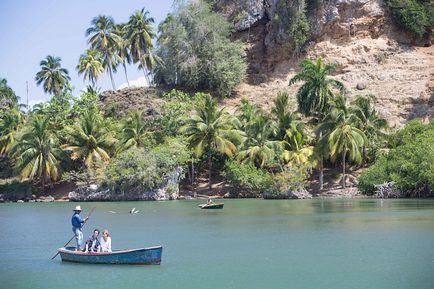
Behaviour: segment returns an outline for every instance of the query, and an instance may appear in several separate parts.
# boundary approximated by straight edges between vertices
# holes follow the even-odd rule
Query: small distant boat
[[[63,262],[69,262],[99,264],[125,264],[148,265],[160,265],[162,254],[162,246],[155,246],[146,248],[118,250],[111,252],[98,252],[100,253],[75,251],[75,247],[58,248],[60,255]]]
[[[223,209],[224,204],[222,203],[215,203],[211,204],[202,204],[198,206],[202,209]]]

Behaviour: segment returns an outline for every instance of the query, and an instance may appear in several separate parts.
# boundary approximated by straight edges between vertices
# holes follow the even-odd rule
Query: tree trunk
[[[211,191],[212,187],[212,181],[211,177],[212,178],[211,174],[212,164],[212,158],[211,153],[208,158],[209,175],[209,188]]]
[[[125,75],[127,82],[129,88],[130,86],[129,79],[128,78],[126,66],[125,61],[123,61],[123,66]]]
[[[113,89],[114,90],[116,90],[115,82],[114,82],[112,70],[111,66],[109,66],[109,73]]]
[[[320,190],[323,190],[323,159],[321,156],[320,165],[320,171],[319,178]]]
[[[142,62],[142,69],[144,73],[145,77],[149,87],[153,86],[151,84],[147,70],[145,67],[145,66]]]
[[[346,150],[345,148],[343,155],[343,172],[342,185],[344,190],[346,187],[346,174],[345,170],[346,162],[345,164],[346,160],[345,161],[346,157]]]
[[[362,167],[365,167],[366,159],[366,147],[365,143],[362,147]]]
[[[194,184],[195,176],[194,161],[192,157],[191,162],[191,185],[193,185]]]

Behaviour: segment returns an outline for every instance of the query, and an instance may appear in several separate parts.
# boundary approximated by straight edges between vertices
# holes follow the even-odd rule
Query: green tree
[[[289,35],[294,43],[294,55],[299,55],[303,46],[309,38],[310,29],[309,22],[306,16],[305,7],[305,1],[303,0],[293,1],[297,2],[298,6],[292,18],[291,24],[288,31]]]
[[[110,153],[113,147],[115,140],[107,129],[100,115],[91,111],[89,111],[83,115],[75,125],[67,128],[68,138],[67,143],[61,146],[63,150],[69,152],[72,160],[80,160],[86,168],[92,168],[96,161],[106,161],[110,160]]]
[[[0,155],[9,155],[11,149],[15,143],[17,135],[18,130],[22,124],[24,120],[23,114],[18,107],[14,107],[13,109],[9,110],[0,116]]]
[[[120,38],[118,43],[117,44],[116,48],[116,52],[118,56],[118,61],[122,64],[124,71],[125,76],[127,81],[128,87],[130,87],[126,66],[127,62],[129,64],[131,64],[132,59],[131,58],[130,49],[129,51],[130,44],[127,38],[127,35],[126,24],[117,24],[115,27],[115,32]]]
[[[116,52],[116,48],[121,39],[115,32],[116,25],[112,17],[103,15],[99,15],[91,20],[91,26],[86,31],[86,37],[89,37],[88,42],[93,50],[95,49],[101,52],[102,56],[102,63],[104,68],[108,71],[112,84],[113,90],[115,90],[116,86],[114,81],[113,74],[116,70],[118,59]]]
[[[346,184],[346,166],[347,156],[353,161],[360,164],[362,160],[362,146],[367,143],[367,139],[364,133],[357,126],[350,114],[350,110],[346,105],[346,100],[344,96],[338,95],[332,102],[333,109],[331,111],[327,116],[324,124],[322,124],[324,133],[323,135],[327,138],[328,148],[331,160],[334,162],[340,155],[342,158],[342,167],[343,171],[342,182],[342,186],[345,190]]]
[[[10,109],[14,107],[14,106],[18,104],[19,98],[15,93],[13,89],[7,84],[7,80],[3,78],[0,78],[0,111],[6,109]]]
[[[126,30],[126,38],[129,40],[130,50],[134,63],[140,62],[140,67],[143,71],[149,86],[152,82],[150,78],[150,71],[153,67],[148,66],[147,60],[146,60],[153,47],[152,41],[155,36],[153,29],[154,18],[149,17],[149,12],[143,8],[140,10],[135,11],[133,15],[131,15],[127,24],[125,28]]]
[[[86,50],[85,53],[80,56],[78,64],[76,68],[79,74],[84,74],[84,80],[87,79],[91,82],[93,86],[95,86],[100,75],[104,73],[104,68],[101,59],[101,53],[97,50]]]
[[[146,144],[149,143],[149,132],[147,132],[147,127],[140,112],[136,111],[130,111],[128,116],[122,125],[121,132],[121,140],[120,151],[126,150],[132,147],[145,147]]]
[[[315,63],[309,60],[303,60],[299,66],[303,69],[289,81],[290,86],[300,81],[304,82],[302,86],[298,89],[297,96],[298,110],[305,116],[317,115],[321,116],[325,114],[329,107],[329,101],[333,96],[333,88],[337,88],[339,92],[344,93],[345,89],[343,84],[339,81],[329,78],[328,75],[335,70],[335,65],[331,64],[325,64],[320,56]]]
[[[362,146],[362,164],[364,165],[366,161],[366,150],[368,146],[368,148],[377,146],[381,139],[385,137],[384,130],[388,127],[387,120],[380,117],[375,107],[375,97],[372,95],[368,95],[367,97],[359,96],[355,99],[353,108],[352,109],[352,116],[357,127],[366,135],[368,142]]]
[[[43,82],[43,87],[44,91],[55,95],[60,93],[63,90],[68,87],[70,79],[67,69],[61,67],[61,58],[50,55],[45,59],[40,62],[41,69],[36,75],[35,80],[38,86]]]
[[[40,116],[35,116],[30,122],[28,126],[12,148],[12,156],[15,160],[15,169],[18,171],[21,178],[27,178],[34,179],[35,177],[39,177],[44,188],[46,183],[57,180],[60,175],[60,165],[61,151],[58,146],[57,140],[50,128],[49,118]]]
[[[187,4],[178,6],[175,12],[169,15],[159,26],[159,33],[157,55],[164,60],[164,65],[157,65],[156,74],[156,82],[172,86],[182,86],[194,89],[210,89],[215,90],[222,96],[230,95],[233,88],[244,80],[247,66],[242,42],[230,40],[232,25],[221,15],[211,10],[208,4],[201,1],[195,1]]]
[[[206,151],[208,152],[207,156],[208,160],[209,178],[209,188],[211,189],[212,183],[211,179],[212,167],[212,158],[211,153],[215,152],[229,156],[233,156],[237,149],[237,142],[241,141],[242,133],[238,130],[234,128],[232,117],[226,113],[224,109],[218,109],[217,103],[209,94],[205,94],[201,100],[196,105],[194,115],[187,119],[185,125],[180,129],[188,138],[190,146],[194,150],[194,154],[199,157]]]
[[[276,122],[276,132],[275,132],[277,140],[283,140],[286,134],[286,130],[290,127],[291,123],[297,119],[297,116],[289,110],[289,95],[285,92],[279,92],[276,97],[273,101],[274,105],[271,111],[272,115]]]

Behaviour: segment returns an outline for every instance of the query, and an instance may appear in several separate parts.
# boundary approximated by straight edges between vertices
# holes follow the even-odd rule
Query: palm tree
[[[367,97],[359,96],[355,99],[354,103],[354,107],[352,109],[352,114],[357,127],[365,134],[368,140],[368,143],[364,144],[362,148],[362,166],[366,163],[366,145],[372,145],[385,135],[384,130],[388,127],[387,120],[383,118],[380,118],[378,113],[374,105],[376,98],[372,95],[368,95]]]
[[[128,39],[126,37],[126,24],[117,24],[115,27],[115,32],[120,38],[119,42],[117,44],[116,51],[118,58],[119,62],[122,63],[128,87],[130,87],[126,66],[126,63],[131,64],[131,55],[129,49],[130,44],[129,43]]]
[[[292,78],[289,83],[290,86],[300,81],[304,81],[304,84],[298,89],[297,96],[298,109],[304,116],[317,115],[322,116],[327,110],[329,106],[329,99],[333,97],[333,93],[332,88],[337,88],[342,94],[346,90],[341,82],[327,77],[332,72],[335,70],[335,65],[329,64],[325,64],[320,56],[315,63],[314,63],[309,60],[303,60],[300,65],[303,70]]]
[[[132,147],[143,147],[146,143],[146,139],[150,136],[146,129],[146,126],[144,122],[141,114],[137,111],[130,111],[128,117],[122,126],[122,134],[120,150],[121,151],[128,149]]]
[[[5,109],[9,109],[11,108],[18,103],[19,99],[19,98],[15,93],[11,87],[7,84],[7,80],[3,78],[0,78],[0,110]]]
[[[57,180],[59,176],[60,164],[59,160],[61,155],[61,151],[58,147],[57,141],[53,133],[49,128],[49,117],[35,116],[19,139],[12,148],[12,156],[15,160],[15,169],[18,171],[21,178],[28,178],[32,179],[36,177],[40,178],[43,188],[47,181]]]
[[[237,148],[236,145],[242,138],[242,132],[234,128],[232,117],[226,113],[224,109],[218,109],[216,101],[211,96],[207,94],[196,105],[194,115],[187,119],[185,125],[179,130],[188,137],[190,145],[193,149],[196,157],[200,157],[206,150],[207,152],[209,175],[209,188],[211,189],[212,184],[211,180],[212,164],[212,159],[211,152],[217,152],[229,156],[233,156]]]
[[[154,78],[155,74],[154,72],[158,65],[163,65],[163,60],[157,55],[151,51],[150,51],[144,55],[144,60],[139,62],[138,68],[144,70],[148,70],[148,74],[150,75],[149,81],[150,81],[149,85],[154,87],[155,83]]]
[[[117,48],[121,39],[117,34],[115,30],[116,26],[114,21],[112,17],[103,15],[100,15],[92,19],[91,24],[92,26],[86,30],[86,36],[89,37],[88,42],[92,48],[100,51],[102,55],[102,63],[104,67],[108,72],[111,80],[114,91],[116,88],[113,76],[113,72],[116,72],[116,68],[118,60],[118,57],[116,53],[116,46]]]
[[[283,152],[282,157],[287,163],[298,165],[304,165],[310,168],[315,164],[315,161],[312,161],[312,157],[314,153],[314,147],[307,145],[308,137],[304,131],[303,126],[301,122],[292,122],[289,127],[286,131],[284,141],[283,139],[283,144],[285,148]]]
[[[63,89],[68,87],[69,82],[71,79],[69,76],[67,69],[61,67],[61,58],[50,55],[48,55],[46,59],[45,59],[40,62],[41,70],[36,75],[35,80],[38,86],[43,82],[43,87],[44,91],[55,95],[61,92]]]
[[[272,140],[275,136],[273,128],[273,122],[262,110],[258,109],[254,114],[249,122],[244,127],[244,129],[246,136],[239,153],[239,158],[245,161],[250,161],[258,167],[262,168],[266,165],[270,165],[276,156],[276,152],[281,151],[281,142],[277,140]]]
[[[290,126],[290,124],[297,118],[293,113],[289,111],[289,95],[285,92],[279,92],[274,100],[273,99],[274,106],[271,111],[273,116],[276,121],[276,138],[281,141],[285,137],[286,131]]]
[[[303,70],[292,78],[289,83],[290,86],[300,81],[304,81],[304,84],[298,89],[297,96],[298,110],[305,116],[317,115],[320,121],[322,120],[329,107],[329,101],[333,96],[332,88],[336,88],[342,95],[345,91],[344,85],[339,81],[326,77],[335,70],[335,65],[329,64],[325,64],[320,56],[316,61],[316,64],[308,60],[303,60],[300,65]],[[323,189],[323,157],[320,153],[324,151],[320,148],[315,155],[318,159],[320,175],[319,175],[320,189]],[[318,138],[322,139],[322,130]]]
[[[349,159],[357,163],[361,163],[362,159],[361,149],[367,141],[365,134],[359,129],[358,129],[350,112],[351,111],[346,105],[346,98],[342,95],[338,95],[331,103],[333,107],[331,111],[326,117],[326,121],[320,126],[322,126],[321,130],[324,131],[324,135],[327,139],[328,151],[332,161],[334,162],[340,154],[342,158],[343,173],[342,182],[342,186],[345,190],[346,182],[346,157],[349,156]]]
[[[101,118],[92,111],[87,111],[82,117],[76,125],[67,128],[67,132],[69,136],[68,142],[60,147],[63,149],[71,153],[71,159],[82,161],[85,167],[90,168],[94,166],[96,161],[103,160],[101,161],[106,161],[110,160],[110,152],[113,147],[115,140],[105,128]]]
[[[80,56],[78,64],[76,68],[79,74],[84,74],[84,80],[87,79],[92,83],[92,86],[95,86],[100,75],[104,72],[104,68],[101,59],[101,53],[97,50],[86,50],[85,53]]]
[[[142,8],[141,10],[137,10],[134,14],[130,16],[129,20],[126,26],[126,38],[128,39],[130,46],[130,50],[134,63],[140,62],[140,67],[143,71],[149,85],[151,84],[149,76],[149,70],[150,68],[147,63],[147,55],[151,52],[153,45],[152,40],[156,35],[153,30],[153,26],[154,20],[152,17],[148,17],[149,13]]]
[[[23,114],[17,106],[12,109],[4,114],[0,119],[0,155],[9,155],[12,147],[15,143],[17,132],[20,126],[23,122]]]

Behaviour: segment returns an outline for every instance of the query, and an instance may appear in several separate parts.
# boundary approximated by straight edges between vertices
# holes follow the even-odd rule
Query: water
[[[163,257],[161,266],[93,265],[62,263],[59,257],[53,261],[49,260],[72,235],[69,223],[74,203],[0,204],[0,288],[9,289],[21,288],[42,289],[155,288],[220,288],[268,289],[281,288],[328,288],[332,289],[371,288],[392,289],[407,288],[434,289],[434,200],[316,200],[282,200],[276,201],[254,200],[225,200],[225,209],[216,211],[198,210],[199,201],[82,203],[83,216],[95,205],[96,210],[84,230],[86,238],[93,228],[109,228],[114,248],[132,248],[163,244]],[[133,215],[127,213],[133,206],[141,212]]]

